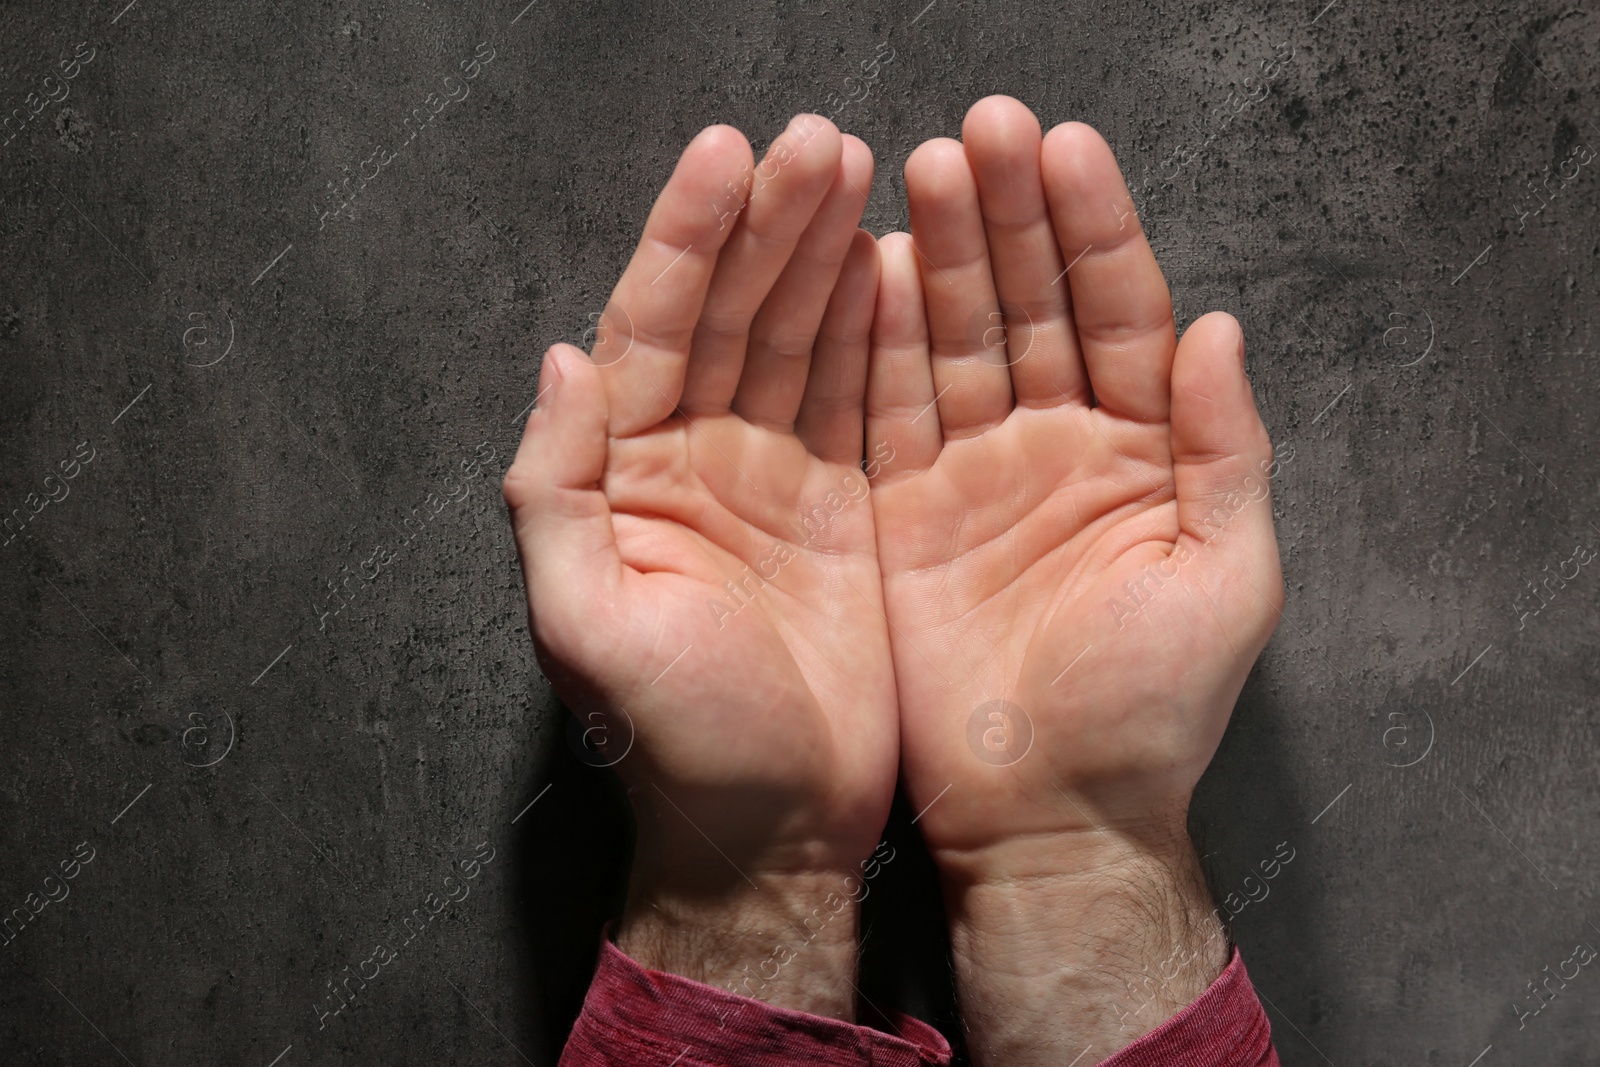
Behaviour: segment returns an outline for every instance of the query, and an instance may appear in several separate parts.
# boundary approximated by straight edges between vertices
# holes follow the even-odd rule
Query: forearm
[[[940,856],[961,1002],[975,1064],[1018,1067],[1096,1064],[1162,1023],[1204,993],[1228,964],[1229,950],[1193,850],[1181,832],[1157,841],[1100,833],[1026,838],[974,852]]]
[[[615,931],[616,945],[645,968],[675,974],[779,1007],[847,1021],[854,1021],[859,898],[866,894],[859,872],[827,871],[753,876],[754,886],[740,877],[718,890],[677,891],[637,885],[630,886],[628,906]]]

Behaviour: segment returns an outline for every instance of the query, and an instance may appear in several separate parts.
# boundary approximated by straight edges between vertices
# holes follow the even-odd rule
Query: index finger
[[[688,145],[650,213],[637,248],[600,317],[592,359],[601,372],[609,404],[609,436],[620,437],[637,433],[667,418],[677,406],[682,390],[692,337],[720,251],[748,195],[744,189],[752,164],[752,152],[744,136],[731,126],[719,125],[702,130]]]
[[[1052,222],[1067,268],[1075,324],[1095,403],[1127,418],[1148,423],[1166,422],[1169,413],[1171,367],[1176,341],[1172,302],[1164,277],[1144,234],[1113,152],[1100,134],[1082,123],[1069,122],[1054,127],[1044,139],[1041,157],[1043,179]]]

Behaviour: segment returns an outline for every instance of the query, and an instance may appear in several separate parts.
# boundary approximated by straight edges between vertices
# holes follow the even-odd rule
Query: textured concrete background
[[[1413,5],[1375,2],[914,3],[396,3],[31,2],[0,14],[0,107],[12,117],[0,155],[1,506],[13,518],[0,561],[0,909],[22,909],[0,953],[0,1062],[23,1064],[551,1063],[586,979],[585,966],[629,846],[617,790],[568,751],[558,710],[532,667],[519,571],[497,491],[547,342],[579,338],[600,308],[679,149],[703,124],[731,121],[764,145],[796,110],[824,111],[875,146],[880,167],[867,224],[878,233],[905,223],[900,164],[921,139],[955,133],[970,102],[1001,90],[1032,104],[1045,122],[1094,122],[1118,150],[1178,303],[1180,323],[1219,307],[1244,321],[1260,406],[1286,461],[1275,490],[1290,602],[1201,793],[1195,820],[1220,894],[1235,894],[1237,930],[1287,1064],[1592,1064],[1600,1025],[1600,975],[1571,961],[1578,942],[1596,946],[1597,571],[1595,310],[1600,202],[1599,11],[1549,0]],[[934,913],[909,852],[871,900],[866,990],[951,1022]],[[456,898],[392,959],[364,962],[430,896]],[[347,966],[374,977],[349,1008],[318,1022]],[[860,63],[894,48],[863,101]],[[1250,872],[1293,850],[1270,882]]]

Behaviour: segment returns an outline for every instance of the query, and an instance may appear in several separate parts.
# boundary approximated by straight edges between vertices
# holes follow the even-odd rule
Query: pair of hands
[[[1066,1062],[1089,1041],[1106,1055],[1192,1000],[1222,970],[1227,952],[1184,827],[1189,799],[1282,605],[1282,584],[1265,487],[1272,453],[1244,372],[1242,332],[1227,314],[1205,315],[1177,340],[1170,297],[1109,146],[1090,127],[1068,122],[1049,131],[1018,101],[991,96],[968,112],[962,139],[925,142],[905,164],[912,235],[859,231],[874,164],[868,146],[816,116],[797,116],[758,165],[744,137],[725,125],[705,129],[685,150],[603,315],[592,353],[559,343],[545,354],[538,402],[506,481],[540,661],[574,714],[610,724],[640,828],[619,945],[641,962],[811,1012],[852,1017],[856,925],[840,908],[876,848],[899,776],[943,879],[964,1011],[978,1062]],[[1148,999],[1129,993],[1133,977],[1181,953],[1190,962]]]

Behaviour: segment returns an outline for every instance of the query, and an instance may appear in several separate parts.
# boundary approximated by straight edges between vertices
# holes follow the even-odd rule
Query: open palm
[[[1275,624],[1283,592],[1265,487],[1272,452],[1243,371],[1243,341],[1236,323],[1221,313],[1202,318],[1177,342],[1170,299],[1109,148],[1090,127],[1067,123],[1044,138],[1031,111],[998,96],[978,103],[967,116],[964,144],[942,139],[919,147],[905,167],[913,233],[885,237],[868,398],[868,440],[889,442],[897,459],[875,479],[872,496],[899,689],[903,775],[932,849],[952,853],[1062,832],[1180,830],[1191,791],[1217,746],[1244,678]]]
[[[505,486],[518,534],[537,646],[562,697],[605,745],[652,829],[640,837],[667,878],[691,881],[851,866],[871,849],[892,797],[897,748],[893,687],[872,516],[860,463],[868,341],[878,269],[876,244],[857,225],[871,181],[871,152],[821,119],[805,116],[791,124],[758,167],[737,130],[713,126],[690,144],[650,216],[638,249],[602,316],[591,358],[569,345],[551,349],[541,374],[541,397]]]

